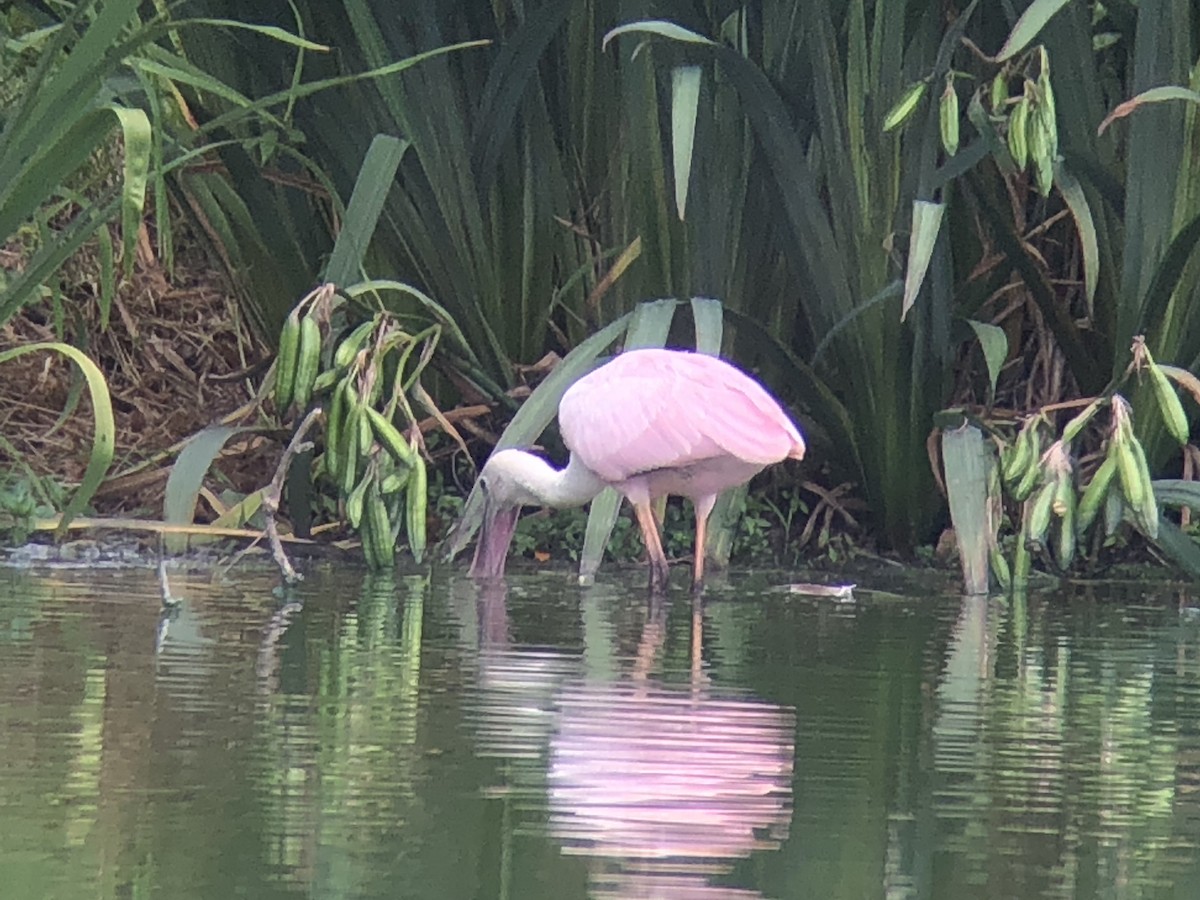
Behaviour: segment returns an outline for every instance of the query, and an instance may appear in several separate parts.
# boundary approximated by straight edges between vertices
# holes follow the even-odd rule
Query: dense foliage
[[[1024,415],[1066,398],[1096,395],[1128,368],[1132,338],[1143,333],[1156,360],[1199,365],[1200,173],[1196,166],[1200,11],[1192,0],[1038,0],[1029,4],[771,0],[762,4],[584,1],[541,4],[350,1],[344,4],[260,3],[257,22],[286,32],[151,23],[109,60],[115,73],[132,58],[143,89],[122,95],[154,123],[152,172],[212,141],[204,170],[182,167],[173,189],[185,192],[246,289],[245,300],[272,341],[303,289],[319,279],[343,205],[376,134],[394,135],[405,144],[396,178],[380,186],[377,228],[361,237],[355,273],[409,284],[444,309],[472,351],[437,357],[429,389],[441,405],[502,394],[520,381],[513,364],[533,363],[548,349],[564,351],[650,297],[717,296],[726,310],[725,350],[761,374],[801,415],[825,484],[850,484],[866,503],[867,523],[884,544],[904,550],[929,539],[946,517],[928,457],[938,409],[964,402],[986,419],[995,405]],[[1180,459],[1155,416],[1138,413],[1135,427],[1152,471],[1169,472]],[[429,306],[401,293],[377,300],[386,313],[430,321]],[[187,10],[220,21],[245,15],[232,0],[201,0]],[[184,140],[161,107],[168,93],[197,125]],[[1105,439],[1098,429],[1086,436],[1092,451]]]

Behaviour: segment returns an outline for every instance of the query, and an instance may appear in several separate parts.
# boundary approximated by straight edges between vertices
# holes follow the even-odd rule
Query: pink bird
[[[564,394],[558,408],[559,428],[571,456],[565,469],[556,470],[544,460],[523,450],[507,449],[493,453],[478,477],[485,500],[484,520],[471,571],[472,576],[501,577],[521,505],[561,508],[584,505],[609,485],[625,496],[634,508],[649,558],[652,590],[662,590],[667,583],[668,565],[651,502],[667,494],[690,498],[696,514],[694,585],[703,581],[706,521],[720,492],[748,481],[766,466],[788,458],[803,459],[806,445],[799,431],[774,398],[758,382],[720,358],[680,350],[642,349],[627,351],[577,381]]]

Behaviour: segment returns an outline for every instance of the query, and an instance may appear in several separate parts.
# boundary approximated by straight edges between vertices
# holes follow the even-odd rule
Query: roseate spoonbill
[[[745,482],[769,464],[803,457],[806,445],[799,431],[774,398],[755,380],[720,358],[680,350],[642,349],[627,351],[577,381],[563,394],[558,411],[559,429],[571,456],[566,467],[559,471],[534,454],[512,448],[491,455],[479,476],[486,509],[471,571],[472,576],[501,576],[521,505],[537,505],[561,508],[583,505],[610,485],[632,503],[649,557],[652,589],[659,590],[666,586],[668,566],[651,502],[665,495],[684,496],[693,502],[696,517],[694,583],[698,587],[703,580],[706,521],[720,492]]]

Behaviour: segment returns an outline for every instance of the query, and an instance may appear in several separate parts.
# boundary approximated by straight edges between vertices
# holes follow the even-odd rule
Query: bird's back
[[[609,483],[618,483],[637,474],[663,468],[679,468],[718,457],[730,457],[761,467],[790,457],[802,458],[805,444],[796,426],[769,393],[755,380],[720,358],[684,351],[660,349],[629,350],[579,380],[564,394],[559,409],[560,429],[567,447],[590,469]]]

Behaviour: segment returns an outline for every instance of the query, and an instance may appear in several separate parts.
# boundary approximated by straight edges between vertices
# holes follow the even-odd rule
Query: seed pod
[[[346,393],[346,401],[347,409],[339,452],[341,467],[341,488],[344,495],[348,496],[357,483],[360,458],[365,451],[361,448],[359,422],[363,415],[363,407],[354,390],[350,388]]]
[[[1056,489],[1056,483],[1051,481],[1042,486],[1032,499],[1028,508],[1029,522],[1027,545],[1032,549],[1042,547],[1051,520],[1052,506]]]
[[[1008,591],[1012,585],[1011,571],[1008,562],[999,547],[993,545],[989,550],[989,560],[992,572],[1002,590]]]
[[[1130,506],[1134,513],[1144,534],[1153,540],[1157,538],[1159,523],[1159,511],[1144,450],[1140,442],[1135,438],[1129,442],[1137,469],[1137,476],[1141,484],[1141,502],[1139,506]]]
[[[1147,364],[1154,393],[1164,421],[1172,436],[1182,445],[1186,445],[1189,439],[1189,423],[1178,394],[1161,368],[1150,358],[1147,350]]]
[[[1029,516],[1031,501],[1027,501],[1024,506],[1021,527],[1016,544],[1012,568],[1012,591],[1022,591],[1027,585],[1031,568],[1031,556],[1029,548]]]
[[[427,474],[424,460],[414,451],[415,462],[411,469],[406,498],[406,528],[409,545],[415,561],[421,562],[426,548],[427,508]]]
[[[1061,440],[1067,444],[1071,443],[1096,414],[1103,404],[1103,398],[1098,398],[1093,401],[1067,423],[1062,432]]]
[[[911,116],[922,98],[928,86],[927,82],[922,80],[913,84],[908,87],[894,106],[887,113],[883,122],[883,132],[890,131],[902,124]]]
[[[370,406],[366,406],[366,415],[380,443],[398,462],[407,467],[415,466],[416,453],[401,433],[386,416]]]
[[[335,386],[327,407],[325,430],[325,450],[326,470],[331,478],[340,481],[342,454],[341,441],[345,426],[346,408],[346,392],[349,388],[348,380],[344,379]]]
[[[1029,154],[1026,133],[1026,123],[1029,117],[1029,98],[1023,95],[1021,99],[1016,103],[1009,117],[1007,139],[1009,150],[1018,169],[1023,171],[1026,166]]]
[[[1128,506],[1135,514],[1143,506],[1145,489],[1133,448],[1136,438],[1118,433],[1114,438],[1121,489]]]
[[[300,338],[300,322],[297,310],[293,310],[287,318],[281,331],[275,366],[275,377],[274,398],[277,411],[282,415],[290,405],[294,394],[294,387]]]
[[[406,469],[391,472],[382,479],[380,483],[380,489],[382,494],[386,496],[397,492],[406,486],[409,480],[409,471]]]
[[[1018,434],[1010,449],[1005,455],[1002,467],[1002,477],[1005,483],[1009,485],[1020,482],[1031,464],[1035,463],[1034,455],[1036,438],[1034,432],[1035,426],[1027,424]]]
[[[1060,519],[1055,538],[1055,556],[1059,568],[1065,571],[1069,568],[1074,558],[1076,545],[1076,526],[1077,504],[1074,487],[1068,474],[1064,479],[1068,486],[1065,495],[1060,491],[1055,503],[1062,503],[1063,510],[1059,515]]]
[[[362,348],[367,338],[375,328],[375,320],[371,319],[360,324],[346,337],[339,343],[335,351],[333,361],[336,368],[341,369],[347,369]]]
[[[1002,69],[992,80],[990,92],[991,110],[993,114],[999,114],[1006,104],[1008,100],[1008,80],[1004,71]]]
[[[1042,125],[1051,159],[1056,158],[1058,151],[1058,139],[1055,97],[1050,78],[1049,57],[1042,47],[1040,66],[1040,71],[1037,83],[1039,94],[1037,113],[1042,121]]]
[[[1078,503],[1075,520],[1077,535],[1082,536],[1091,525],[1107,495],[1113,479],[1117,472],[1117,460],[1111,444],[1108,454],[1103,462],[1097,469]]]
[[[391,532],[391,525],[386,506],[381,495],[377,489],[371,488],[367,493],[364,512],[363,544],[369,566],[376,571],[390,569],[394,564],[394,544]]]
[[[1029,155],[1034,167],[1038,190],[1044,196],[1048,195],[1052,186],[1053,172],[1053,157],[1051,153],[1042,117],[1036,113],[1026,117],[1026,139]]]
[[[294,385],[294,400],[299,409],[304,410],[308,405],[320,366],[321,339],[319,327],[315,318],[310,314],[300,320],[300,337]]]
[[[952,76],[948,76],[945,89],[941,97],[939,105],[939,114],[941,137],[944,148],[948,156],[955,156],[959,145],[959,121],[960,115],[958,97],[953,84]]]
[[[1125,501],[1123,500],[1119,491],[1109,491],[1104,502],[1104,522],[1105,536],[1110,537],[1116,533],[1124,518]]]
[[[362,519],[368,487],[375,481],[369,470],[360,480],[358,484],[349,494],[346,501],[346,514],[351,527],[357,530]]]
[[[1027,467],[1025,472],[1018,484],[1012,489],[1012,494],[1015,499],[1022,502],[1030,497],[1037,485],[1042,469],[1040,460],[1041,454],[1040,437],[1035,434],[1033,442],[1033,453],[1031,461]]]

